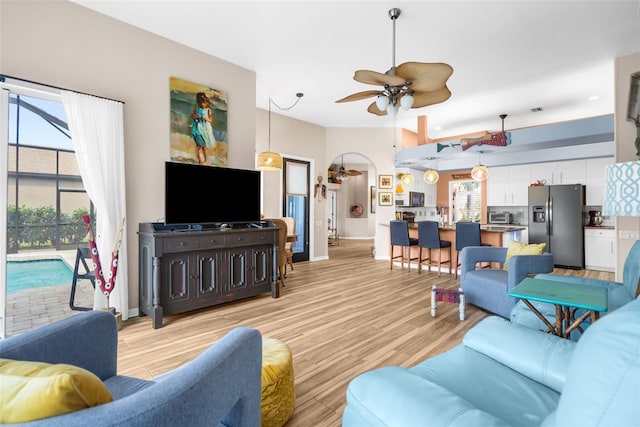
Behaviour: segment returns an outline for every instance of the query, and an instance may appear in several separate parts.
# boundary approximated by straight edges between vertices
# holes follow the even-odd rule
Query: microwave
[[[424,193],[420,192],[409,192],[409,206],[414,207],[424,207],[425,203],[425,197]]]

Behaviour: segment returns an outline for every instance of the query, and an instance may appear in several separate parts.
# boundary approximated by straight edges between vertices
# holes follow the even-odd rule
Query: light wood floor
[[[411,366],[458,344],[467,330],[489,314],[468,304],[466,321],[458,320],[457,305],[439,302],[437,316],[432,318],[429,311],[431,285],[457,289],[458,284],[453,275],[432,273],[396,268],[390,271],[388,261],[376,261],[371,255],[372,241],[354,240],[341,240],[339,246],[331,246],[329,251],[330,261],[295,263],[295,270],[289,272],[279,300],[266,295],[185,314],[165,317],[163,328],[154,330],[148,317],[129,319],[119,334],[118,373],[149,379],[190,360],[234,327],[244,325],[256,328],[265,336],[277,338],[287,343],[293,354],[296,395],[296,410],[286,426],[340,426],[347,384],[354,377],[364,371],[387,365]],[[556,270],[559,274],[581,275],[612,280],[614,274],[590,271]]]

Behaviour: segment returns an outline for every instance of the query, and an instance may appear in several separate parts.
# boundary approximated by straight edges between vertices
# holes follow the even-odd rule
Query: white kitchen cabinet
[[[528,187],[531,182],[531,165],[527,164],[525,165],[519,165],[509,166],[509,179],[508,183],[509,187],[510,198],[508,206],[528,206]]]
[[[614,229],[585,228],[584,233],[585,265],[585,269],[613,272],[615,271],[616,259],[616,246],[615,248],[616,233]]]
[[[584,159],[579,160],[575,160],[556,162],[557,168],[557,176],[559,181],[558,184],[586,184],[586,163]]]
[[[531,165],[513,165],[515,166],[493,167],[490,170],[487,182],[487,206],[528,206],[528,188],[531,178]]]
[[[603,200],[605,176],[605,171],[607,166],[614,163],[614,157],[606,157],[604,158],[594,158],[586,160],[586,205],[591,206],[599,206],[603,204]]]
[[[534,182],[539,180],[542,181],[544,180],[546,185],[575,184],[586,184],[586,163],[584,159],[574,160],[555,162],[549,162],[534,164],[531,169],[531,180]]]
[[[486,201],[487,206],[506,206],[507,201],[508,183],[508,178],[509,174],[508,167],[492,167],[489,172],[486,189],[487,192]]]

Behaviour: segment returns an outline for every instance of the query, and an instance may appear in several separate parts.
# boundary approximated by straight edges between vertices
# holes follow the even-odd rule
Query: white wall
[[[302,160],[310,162],[310,196],[311,214],[310,234],[311,240],[310,259],[322,259],[327,257],[326,206],[326,200],[314,198],[314,187],[318,175],[323,176],[323,184],[327,184],[327,171],[328,167],[325,156],[325,128],[275,113],[272,108],[271,117],[271,150],[278,152],[284,157]],[[263,172],[263,212],[266,218],[282,216],[282,198],[280,197],[282,188],[282,171],[278,172]],[[269,144],[268,110],[257,109],[255,114],[256,122],[256,153],[267,151]],[[296,101],[295,94],[283,94],[282,99],[273,99],[279,105],[287,106]],[[305,103],[304,96],[299,103]]]
[[[99,14],[77,5],[63,1],[0,1],[0,72],[7,75],[124,101],[124,107],[127,208],[127,241],[130,314],[135,314],[138,304],[138,223],[161,220],[164,216],[164,162],[169,160],[169,77],[174,76],[221,90],[228,94],[229,107],[228,124],[228,162],[230,167],[255,169],[255,73]]]

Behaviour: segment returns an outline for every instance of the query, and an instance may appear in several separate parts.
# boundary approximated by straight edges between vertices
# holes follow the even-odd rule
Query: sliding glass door
[[[91,201],[85,192],[70,137],[61,100],[28,90],[14,89],[1,91],[0,148],[3,152],[0,173],[0,246],[0,306],[2,321],[2,336],[16,334],[67,316],[72,275],[77,246],[86,245],[86,227],[80,218],[88,213],[94,218]],[[89,282],[79,285],[77,296],[92,304],[94,290]]]

